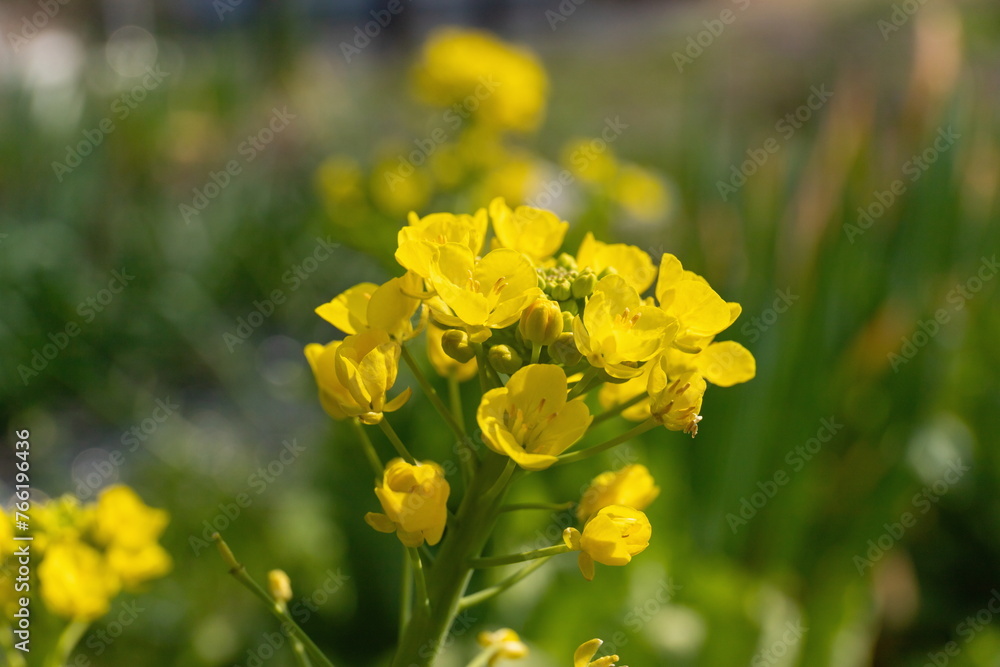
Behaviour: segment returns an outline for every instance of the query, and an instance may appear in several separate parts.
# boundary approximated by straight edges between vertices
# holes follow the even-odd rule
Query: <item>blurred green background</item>
[[[585,231],[677,256],[744,311],[728,334],[757,356],[757,379],[729,390],[709,390],[697,440],[659,429],[597,460],[532,476],[516,489],[515,500],[574,500],[589,477],[624,460],[645,463],[663,490],[648,512],[654,527],[652,546],[628,568],[600,568],[595,582],[584,582],[569,556],[542,570],[505,597],[462,618],[440,664],[465,665],[480,630],[512,626],[533,649],[527,665],[565,665],[583,640],[599,636],[630,665],[1000,665],[1000,618],[989,608],[1000,587],[1000,400],[996,256],[1000,235],[1000,8],[994,2],[843,1],[405,3],[402,14],[348,62],[341,51],[380,3],[102,3],[71,0],[30,37],[24,27],[42,6],[25,0],[0,6],[0,300],[2,493],[11,494],[14,429],[30,428],[38,490],[88,499],[102,486],[121,480],[173,517],[163,541],[175,559],[174,571],[139,595],[123,595],[83,640],[70,665],[292,665],[287,646],[269,651],[277,627],[201,540],[218,528],[255,576],[282,566],[296,588],[292,611],[337,665],[384,665],[396,636],[400,549],[361,520],[377,504],[351,431],[322,414],[301,348],[336,334],[312,309],[353,284],[397,275],[391,252],[405,214],[380,205],[375,187],[362,187],[364,202],[331,201],[316,172],[331,155],[367,171],[381,155],[395,156],[440,124],[441,112],[411,101],[406,79],[423,37],[438,24],[476,25],[535,51],[550,75],[549,107],[542,129],[515,142],[555,171],[568,140],[599,136],[609,118],[628,125],[612,143],[615,155],[658,174],[669,204],[651,219],[629,217],[597,195],[573,188],[553,199],[578,240]],[[444,458],[452,449],[444,427],[418,394],[392,421],[421,457]],[[510,520],[495,553],[554,542],[567,517],[542,513]],[[479,196],[444,190],[426,195],[417,212],[471,212]],[[276,117],[269,143],[246,144]],[[274,464],[291,444],[302,449],[291,464]],[[416,384],[404,368],[398,387]],[[221,175],[231,160],[240,173]]]

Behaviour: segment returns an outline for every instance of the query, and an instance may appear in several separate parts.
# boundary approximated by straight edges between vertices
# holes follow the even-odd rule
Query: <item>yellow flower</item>
[[[618,165],[613,152],[610,147],[599,138],[575,138],[565,144],[561,152],[561,161],[563,165],[576,178],[585,183],[610,185],[618,169]],[[604,143],[604,149],[598,150],[601,144],[596,142]]]
[[[613,655],[602,657],[596,660],[590,661],[603,643],[602,640],[595,638],[580,645],[574,653],[574,667],[615,667],[614,663],[620,659],[618,655]]]
[[[664,219],[669,208],[669,197],[668,192],[662,181],[652,172],[635,165],[622,165],[613,186],[612,195],[625,211],[634,218],[640,221],[650,223]]]
[[[111,600],[120,590],[120,580],[106,564],[100,553],[86,544],[75,541],[61,541],[48,547],[38,569],[42,600],[51,612],[62,617],[92,621],[108,612]]]
[[[316,182],[324,202],[331,213],[338,213],[341,207],[360,204],[364,201],[365,195],[362,170],[358,162],[349,156],[335,155],[327,158],[319,166],[316,173]]]
[[[650,396],[650,409],[651,417],[671,430],[687,432],[694,437],[698,431],[698,425],[702,418],[700,412],[706,385],[704,378],[696,373],[688,372],[672,377],[668,373],[667,357],[663,355],[651,369],[647,390]]]
[[[576,262],[579,269],[590,268],[594,273],[599,274],[607,270],[612,270],[623,278],[637,293],[642,294],[652,285],[657,273],[649,254],[637,247],[623,243],[609,244],[596,240],[592,233],[587,232],[577,252]]]
[[[755,376],[756,362],[751,353],[741,345],[733,341],[709,342],[698,354],[686,353],[677,349],[667,350],[671,375],[675,376],[687,371],[696,372],[709,382],[718,386],[727,387],[748,381]]]
[[[680,326],[673,344],[685,351],[695,353],[700,351],[710,338],[730,326],[739,313],[737,304],[735,310],[719,296],[701,276],[684,270],[679,260],[668,252],[662,256],[655,293],[660,308],[678,320]]]
[[[413,295],[422,291],[422,283],[419,276],[409,272],[403,276],[391,279],[381,286],[370,283],[361,283],[350,288],[336,297],[330,302],[317,307],[315,312],[328,322],[347,334],[356,334],[373,328],[387,332],[392,339],[403,342],[417,335],[411,318],[420,306],[420,300]]]
[[[444,377],[452,377],[460,383],[470,379],[478,373],[478,365],[475,356],[463,363],[458,361],[446,353],[442,346],[442,338],[447,330],[432,325],[427,327],[427,351],[429,360],[437,373]]]
[[[529,259],[521,253],[510,249],[496,249],[477,261],[470,248],[454,243],[446,243],[438,248],[430,269],[430,283],[450,312],[444,311],[435,299],[429,304],[435,312],[435,318],[444,326],[466,328],[473,342],[482,342],[490,337],[491,329],[507,327],[518,320],[522,311],[543,292],[537,285],[536,273]]]
[[[34,523],[34,545],[43,553],[49,544],[64,541],[79,541],[90,531],[94,517],[94,504],[83,506],[75,496],[67,494],[43,503],[38,506],[33,515]]]
[[[580,521],[584,522],[605,507],[613,505],[622,505],[638,510],[645,510],[659,494],[660,490],[646,467],[640,464],[631,464],[618,471],[607,471],[594,478],[582,495],[576,514]]]
[[[678,323],[658,307],[642,303],[636,290],[620,275],[609,275],[599,281],[581,316],[574,319],[574,337],[578,348],[592,366],[604,368],[609,375],[618,378],[630,378],[640,373],[639,365],[651,359],[672,342]]]
[[[547,364],[534,364],[522,368],[513,374],[506,385],[486,392],[477,411],[477,419],[487,445],[495,452],[508,456],[523,468],[530,470],[543,470],[557,461],[557,457],[583,436],[592,421],[589,409],[582,399],[566,400],[567,382],[565,373],[560,367]]]
[[[131,488],[121,485],[115,485],[100,492],[94,515],[93,531],[95,540],[107,548],[107,562],[111,570],[120,577],[126,587],[133,587],[145,581],[162,576],[170,571],[172,565],[170,555],[156,542],[169,521],[168,512],[147,506]]]
[[[523,253],[538,263],[550,258],[559,250],[569,225],[552,212],[526,206],[519,206],[513,211],[509,208],[502,197],[497,197],[490,203],[489,212],[496,238],[495,243],[500,247],[513,249]]]
[[[529,151],[511,149],[506,151],[499,163],[487,170],[481,182],[475,187],[473,201],[487,203],[500,196],[516,205],[525,202],[530,197],[538,192],[545,179],[547,165]]]
[[[645,514],[639,510],[620,505],[610,505],[599,510],[586,524],[582,533],[573,527],[565,529],[563,536],[565,544],[572,550],[580,551],[578,563],[583,576],[588,580],[592,580],[595,574],[594,561],[611,566],[622,566],[628,564],[634,556],[647,548],[651,534],[651,526]]]
[[[370,177],[370,186],[372,199],[379,209],[392,216],[400,216],[412,211],[425,208],[433,192],[433,184],[431,176],[425,167],[414,167],[408,163],[404,163],[401,158],[388,158],[376,164]]]
[[[419,462],[415,465],[408,463],[399,457],[390,461],[376,487],[375,491],[385,514],[367,512],[364,520],[377,531],[387,533],[395,532],[402,543],[410,547],[417,547],[426,542],[431,545],[437,544],[441,539],[447,520],[447,500],[451,489],[440,466],[432,461]]]
[[[384,412],[397,411],[408,399],[412,391],[408,388],[395,398],[387,402],[386,392],[392,387],[396,379],[401,351],[399,343],[392,341],[384,331],[371,329],[325,345],[311,344],[306,346],[305,352],[319,387],[320,401],[326,411],[335,419],[357,417],[366,424],[376,424],[380,422]]]
[[[394,256],[401,266],[426,279],[430,279],[431,265],[434,260],[438,247],[446,243],[456,243],[469,249],[474,256],[478,256],[483,246],[488,226],[487,209],[481,208],[474,215],[443,213],[436,213],[420,218],[413,212],[409,213],[408,224],[400,230],[397,237],[398,248]]]
[[[536,128],[540,122],[545,108],[548,84],[545,71],[531,52],[505,43],[487,32],[448,27],[440,29],[433,33],[424,45],[420,59],[414,71],[415,92],[424,102],[441,107],[452,107],[451,114],[463,119],[471,115],[481,122],[503,129],[526,131]]]
[[[478,643],[487,650],[492,649],[494,652],[487,664],[491,667],[502,658],[513,660],[524,658],[529,654],[528,647],[520,640],[519,636],[514,630],[507,628],[503,628],[490,632],[480,632],[477,638]]]

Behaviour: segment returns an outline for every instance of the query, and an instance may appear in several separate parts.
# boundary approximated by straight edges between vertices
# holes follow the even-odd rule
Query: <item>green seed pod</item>
[[[496,345],[491,347],[488,353],[488,359],[491,365],[496,371],[510,376],[522,366],[523,362],[522,358],[515,349],[507,345]]]
[[[442,336],[442,348],[447,355],[460,363],[466,363],[475,357],[475,349],[470,345],[468,333],[459,329],[448,329]]]

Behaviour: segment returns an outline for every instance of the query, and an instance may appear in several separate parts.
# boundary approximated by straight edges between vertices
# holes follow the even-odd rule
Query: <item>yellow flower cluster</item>
[[[171,568],[171,557],[157,542],[170,519],[165,511],[146,506],[133,490],[122,484],[103,489],[95,503],[83,505],[73,496],[66,496],[38,505],[32,515],[34,527],[32,549],[42,557],[36,568],[41,599],[52,614],[76,620],[91,621],[107,613],[112,599],[122,590],[134,590],[145,582],[165,575]],[[10,517],[4,516],[1,532],[10,533]],[[8,534],[2,542],[5,548],[11,544]],[[10,582],[4,582],[3,590],[14,589]],[[7,548],[0,556],[10,555]]]
[[[548,83],[545,71],[531,52],[507,44],[486,32],[454,28],[442,28],[430,36],[424,45],[414,72],[414,85],[419,98],[430,104],[441,107],[453,107],[453,112],[459,115],[475,114],[478,121],[504,129],[527,131],[535,129],[541,121],[546,104]]]

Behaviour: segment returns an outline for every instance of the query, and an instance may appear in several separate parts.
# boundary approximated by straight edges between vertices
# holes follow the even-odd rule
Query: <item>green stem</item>
[[[502,473],[493,486],[486,492],[485,497],[487,501],[492,500],[497,494],[506,489],[513,475],[517,468],[517,464],[512,459],[508,459],[505,467]]]
[[[583,376],[573,387],[569,392],[566,399],[571,399],[585,392],[593,379],[597,376],[600,371],[598,367],[591,366],[584,372]]]
[[[411,561],[409,553],[404,553],[403,558],[403,567],[401,592],[400,619],[399,633],[398,640],[402,640],[403,633],[409,622],[412,613],[413,591],[413,579]]]
[[[465,667],[487,667],[493,664],[494,660],[501,650],[501,646],[491,646],[481,651],[471,662],[469,662]]]
[[[448,379],[451,410],[461,430],[462,435],[458,438],[457,452],[464,482],[467,487],[477,467],[478,458],[466,432],[460,385],[456,378],[452,376]]]
[[[387,419],[384,418],[378,423],[382,430],[393,445],[399,455],[408,463],[412,465],[416,465],[416,460],[409,452],[393,428],[392,428]]]
[[[490,599],[511,587],[548,562],[549,556],[535,560],[495,585],[472,594],[464,596],[460,601],[459,606],[463,610],[484,602]]]
[[[413,547],[407,547],[407,553],[409,558],[410,566],[415,584],[416,594],[416,603],[423,613],[430,614],[430,602],[428,596],[426,581],[423,566],[420,555],[417,549]]]
[[[602,422],[619,415],[626,410],[640,403],[644,400],[648,398],[648,394],[643,392],[634,397],[607,410],[594,418],[591,424],[591,427]]]
[[[570,501],[563,503],[513,503],[503,505],[500,509],[501,512],[507,512],[523,510],[537,510],[560,511],[568,509],[574,506],[575,502]]]
[[[296,664],[300,667],[311,667],[311,663],[308,657],[307,651],[303,643],[297,637],[293,636],[290,639]],[[282,612],[287,615],[288,613],[287,602],[280,600],[275,602],[280,607]]]
[[[362,448],[369,463],[377,478],[381,479],[383,475],[383,466],[379,457],[367,433],[357,418],[351,418],[350,422],[362,445]]]
[[[402,346],[402,357],[407,365],[413,373],[425,394],[438,412],[439,412],[459,440],[463,440],[465,433],[463,427],[457,422],[456,418],[443,402],[414,359],[405,346]]]
[[[89,621],[77,620],[73,620],[66,625],[63,631],[60,635],[54,648],[47,658],[46,667],[62,667],[67,664],[69,658],[77,644],[90,625]]]
[[[263,602],[270,612],[282,623],[287,625],[289,634],[300,640],[312,658],[317,664],[327,667],[334,667],[322,652],[294,620],[287,613],[282,611],[282,606],[276,603],[272,597],[247,573],[245,566],[238,562],[229,547],[218,532],[211,536],[216,543],[222,558],[229,568],[229,573],[240,583]]]
[[[483,393],[493,388],[503,385],[495,371],[489,363],[488,356],[482,343],[471,343],[476,353],[477,363],[480,370],[480,379]]]
[[[568,552],[572,549],[565,544],[558,544],[552,546],[527,552],[512,554],[506,556],[479,558],[472,559],[471,563],[474,568],[480,568],[493,567],[518,563],[541,558],[545,558],[556,555]]]
[[[652,419],[648,419],[627,432],[611,439],[601,444],[569,454],[565,454],[558,457],[559,460],[553,465],[561,465],[574,462],[588,458],[614,447],[638,436],[658,426],[658,423]]]
[[[532,364],[538,364],[542,347],[539,343],[532,341],[531,361],[529,362]]]
[[[494,527],[505,490],[501,491],[493,501],[486,500],[485,492],[494,486],[504,471],[508,458],[486,451],[483,460],[463,497],[456,514],[455,529],[447,531],[438,549],[435,564],[427,573],[426,585],[433,614],[414,614],[404,633],[392,663],[392,667],[430,667],[459,611],[459,602],[467,587],[472,573],[469,560],[480,554]]]

